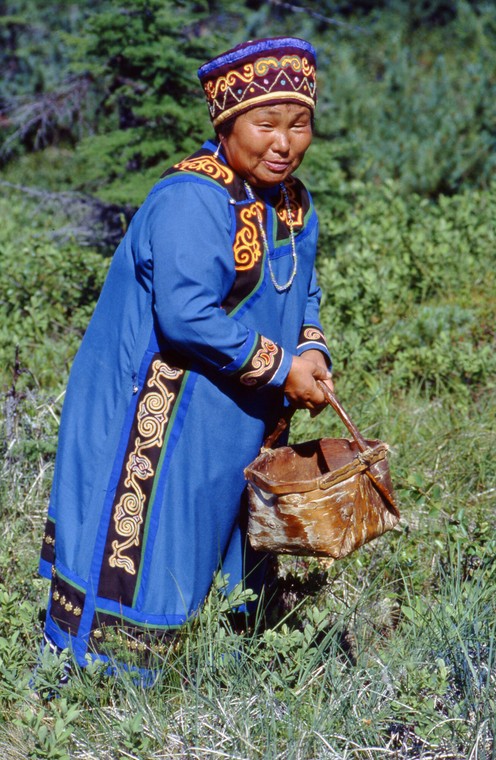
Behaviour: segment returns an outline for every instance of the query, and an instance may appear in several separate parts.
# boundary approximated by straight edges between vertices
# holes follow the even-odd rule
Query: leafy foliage
[[[201,124],[205,122],[199,87],[194,70],[206,57],[207,45],[197,31],[205,17],[205,11],[191,6],[157,0],[136,0],[124,7],[118,0],[113,0],[107,10],[89,17],[85,35],[76,41],[78,65],[91,75],[98,87],[100,100],[95,117],[96,136],[89,137],[80,147],[80,167],[88,167],[82,178],[89,188],[95,189],[102,181],[121,184],[128,172],[140,173],[152,166],[157,177],[157,166],[172,155],[193,152],[202,134]]]
[[[355,192],[341,202],[341,208],[326,207],[321,211],[321,282],[326,298],[324,315],[328,334],[339,347],[339,367],[353,374],[353,382],[364,382],[368,374],[389,375],[396,386],[418,382],[439,391],[443,384],[453,388],[487,381],[496,374],[494,359],[494,314],[489,304],[496,285],[494,278],[495,252],[495,187],[488,192],[468,192],[452,198],[443,197],[435,204],[414,195],[402,198],[393,182],[376,189],[369,186],[355,186]]]
[[[2,265],[0,276],[0,362],[4,372],[2,379],[4,383],[10,380],[10,368],[14,366],[15,348],[19,347],[21,364],[29,367],[30,385],[58,388],[66,375],[69,364],[82,337],[107,271],[108,261],[93,251],[82,252],[69,244],[58,246],[50,238],[50,228],[54,223],[53,217],[41,217],[33,224],[26,219],[27,209],[22,200],[13,206],[11,198],[3,197],[0,201],[4,221],[0,246]],[[28,206],[32,211],[34,205],[32,201]]]
[[[95,6],[89,0],[62,16],[62,27],[52,31],[46,17],[35,26],[6,18],[3,27],[8,40],[5,56],[11,72],[3,98],[4,158],[23,144],[30,150],[50,144],[77,146],[72,168],[79,187],[115,202],[137,205],[168,164],[194,150],[210,129],[196,74],[197,66],[221,49],[266,30],[267,34],[294,34],[311,38],[318,50],[320,75],[317,135],[324,149],[331,140],[333,157],[347,179],[380,182],[397,178],[399,193],[415,192],[426,197],[451,194],[466,186],[488,187],[495,172],[495,116],[496,32],[491,5],[480,2],[409,2],[360,3],[337,11],[334,3],[302,6],[285,3],[235,3],[230,0],[203,3],[190,0],[108,0]],[[12,12],[33,5],[27,0],[12,3]],[[56,61],[51,43],[54,31],[57,44]]]
[[[30,0],[8,0],[8,14],[0,18],[0,37],[8,65],[1,91],[2,129],[11,150],[6,171],[18,189],[2,183],[0,245],[0,383],[3,389],[3,414],[0,420],[0,508],[3,516],[0,546],[0,751],[8,758],[168,757],[319,758],[493,758],[496,732],[495,591],[495,346],[494,23],[492,3],[431,0],[337,3],[165,2],[137,0],[45,4],[45,14]],[[313,192],[322,225],[318,264],[324,295],[322,314],[333,352],[338,395],[363,432],[391,443],[391,466],[402,512],[400,527],[339,563],[285,557],[253,620],[231,615],[231,607],[253,597],[248,589],[226,598],[226,580],[219,576],[201,613],[164,651],[149,651],[158,679],[146,693],[132,672],[110,678],[99,663],[73,672],[68,686],[58,686],[70,656],[38,652],[47,583],[34,577],[52,473],[59,417],[67,371],[103,282],[108,260],[69,236],[76,223],[34,193],[22,195],[26,176],[51,190],[78,183],[118,202],[138,203],[163,163],[197,146],[207,122],[195,75],[196,64],[222,48],[261,30],[312,37],[319,50],[322,76],[317,136],[300,172]],[[291,431],[295,440],[343,434],[341,423],[328,410],[315,419],[299,411]],[[74,111],[58,112],[56,96],[72,81],[86,81],[88,95]],[[39,120],[24,132],[21,107],[48,104],[45,133]],[[14,157],[21,143],[28,150],[51,143],[44,151]],[[123,641],[118,660],[134,662]]]

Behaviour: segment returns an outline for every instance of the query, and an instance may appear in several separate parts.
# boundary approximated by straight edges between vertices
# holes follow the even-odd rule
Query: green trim
[[[77,584],[73,581],[68,578],[63,573],[58,570],[56,564],[55,567],[56,576],[63,580],[70,586],[78,590],[83,594],[86,595],[86,589],[85,589],[81,586]]]
[[[253,355],[254,350],[258,343],[260,337],[260,333],[255,333],[254,341],[253,341],[251,349],[247,357],[243,363],[236,372],[235,374],[242,372],[245,367],[251,362]]]
[[[258,281],[248,295],[238,303],[236,307],[229,312],[228,316],[233,317],[253,296],[259,289],[263,283],[265,274],[266,253],[264,249],[263,253],[261,269],[260,274]]]
[[[120,620],[130,623],[133,627],[153,631],[159,629],[169,630],[174,629],[179,629],[183,627],[183,624],[172,625],[160,624],[156,624],[152,625],[140,622],[121,613],[120,616],[115,615],[113,612],[96,606],[94,611],[96,614],[100,613],[104,615],[109,615],[115,617]]]

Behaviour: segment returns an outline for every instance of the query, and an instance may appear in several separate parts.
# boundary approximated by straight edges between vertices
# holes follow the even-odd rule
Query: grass
[[[494,515],[496,504],[496,390],[491,365],[479,360],[483,353],[494,355],[494,321],[492,217],[482,212],[480,192],[459,200],[467,214],[485,223],[460,223],[456,196],[443,208],[423,209],[425,230],[440,212],[452,220],[442,247],[430,241],[422,276],[410,276],[423,254],[417,224],[405,224],[401,235],[406,250],[417,239],[415,256],[406,259],[395,243],[382,254],[360,239],[383,237],[365,223],[349,228],[347,216],[335,241],[336,258],[320,261],[329,294],[339,273],[339,294],[324,303],[324,320],[335,328],[336,342],[346,347],[346,367],[336,361],[336,384],[345,407],[365,435],[391,443],[390,465],[403,517],[399,527],[339,563],[291,557],[281,559],[270,592],[270,610],[243,632],[231,616],[220,579],[198,618],[162,653],[150,653],[158,673],[156,684],[147,690],[126,671],[110,677],[97,665],[74,670],[67,686],[57,687],[68,656],[39,655],[41,620],[48,594],[47,582],[35,576],[49,492],[66,371],[107,265],[98,255],[72,245],[58,248],[49,234],[49,221],[43,216],[37,221],[28,200],[13,205],[10,221],[1,231],[0,309],[4,317],[0,331],[3,412],[0,421],[0,509],[2,515],[0,549],[0,757],[11,759],[231,758],[275,760],[301,760],[383,758],[490,760],[496,759],[496,588]],[[329,409],[315,419],[298,411],[292,428],[294,440],[347,435],[337,417]],[[387,207],[371,187],[363,217],[378,220],[396,234],[403,214]],[[445,318],[455,320],[459,305],[470,309],[470,324],[478,327],[437,340]],[[385,325],[401,324],[401,349],[410,341],[412,351],[383,352],[380,336]],[[14,361],[17,338],[22,349],[16,371],[4,371]],[[462,226],[467,239],[449,256]],[[369,283],[363,283],[363,260],[369,255]],[[427,328],[417,318],[419,310],[433,316]],[[128,659],[128,652],[115,649],[116,661]],[[467,364],[468,347],[473,351],[474,369]],[[413,309],[398,294],[409,293]],[[376,368],[364,370],[363,357]],[[426,353],[413,352],[419,341]]]
[[[75,671],[67,687],[56,687],[65,660],[45,653],[35,675],[39,698],[28,685],[36,663],[40,631],[39,614],[45,603],[47,584],[34,576],[51,471],[51,459],[33,455],[29,447],[32,425],[58,413],[56,404],[19,405],[16,432],[2,470],[3,531],[0,554],[1,591],[0,634],[0,750],[4,758],[271,758],[280,760],[322,758],[495,758],[496,601],[495,538],[492,521],[495,501],[494,391],[481,392],[461,416],[451,407],[450,396],[432,399],[413,389],[399,395],[363,397],[352,412],[368,430],[395,442],[391,464],[403,512],[402,526],[338,564],[292,557],[280,562],[278,606],[271,625],[239,632],[230,617],[224,597],[215,590],[199,617],[155,663],[159,674],[155,686],[146,690],[127,673],[107,677],[98,665]],[[319,421],[323,434],[340,434],[329,410]],[[308,419],[302,414],[295,429],[308,427]],[[44,700],[47,691],[60,693],[59,699]]]

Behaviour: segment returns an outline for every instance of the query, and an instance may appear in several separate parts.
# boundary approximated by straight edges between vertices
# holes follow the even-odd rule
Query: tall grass
[[[364,396],[355,409],[361,422],[373,429],[380,418],[381,432],[394,442],[392,466],[403,512],[401,527],[334,566],[294,557],[281,562],[275,608],[269,626],[262,625],[262,614],[244,631],[231,618],[220,580],[199,616],[166,651],[152,659],[158,675],[155,684],[147,689],[126,670],[109,677],[99,665],[74,670],[67,686],[56,686],[66,660],[44,652],[35,674],[36,691],[29,685],[38,657],[41,612],[47,591],[45,581],[33,579],[51,464],[22,454],[30,434],[21,417],[14,452],[3,466],[3,534],[0,552],[1,591],[0,634],[0,751],[5,758],[265,758],[289,759],[332,758],[494,758],[496,662],[496,589],[494,515],[494,391],[479,394],[463,416],[456,414],[448,396],[434,399],[413,388],[407,393]],[[319,422],[325,432],[337,432],[330,414]],[[41,422],[47,408],[40,403],[33,417]],[[304,416],[297,424],[307,427]]]

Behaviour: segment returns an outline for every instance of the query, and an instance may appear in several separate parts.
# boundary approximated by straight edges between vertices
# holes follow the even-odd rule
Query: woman
[[[99,658],[116,628],[134,649],[180,626],[197,611],[208,592],[215,572],[221,567],[233,586],[243,580],[260,559],[250,554],[238,519],[245,484],[242,470],[257,454],[264,437],[278,420],[285,401],[317,411],[325,402],[315,380],[330,380],[330,359],[318,317],[320,293],[313,270],[317,237],[317,220],[308,192],[293,175],[311,142],[316,93],[314,49],[305,41],[292,38],[273,38],[246,43],[206,63],[198,71],[218,138],[167,171],[133,219],[128,232],[116,252],[94,314],[73,365],[63,411],[53,487],[40,569],[52,582],[45,632],[47,640],[59,648],[71,647],[78,662],[84,666],[87,653]]]

